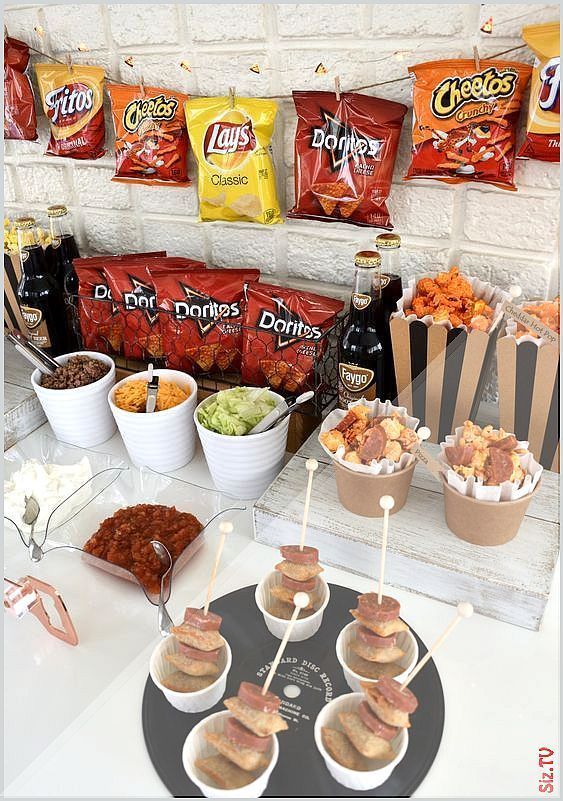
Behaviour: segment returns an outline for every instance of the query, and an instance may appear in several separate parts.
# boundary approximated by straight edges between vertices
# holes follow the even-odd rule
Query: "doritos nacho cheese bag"
[[[513,180],[514,169],[516,128],[523,95],[531,73],[531,67],[520,63],[488,60],[481,60],[478,71],[474,60],[438,60],[408,68],[415,79],[413,93],[413,129],[412,160],[405,179],[422,178],[433,178],[452,183],[469,181],[489,183],[505,189],[516,190]]]
[[[141,87],[132,85],[108,84],[107,88],[111,99],[112,115],[116,137],[116,171],[113,180],[152,184],[190,184],[187,167],[187,156],[189,143],[183,106],[188,97],[178,92],[151,87]]]
[[[43,108],[51,127],[51,135],[45,154],[81,159],[96,159],[104,155],[105,125],[103,110],[103,89],[104,71],[102,67],[79,65],[66,66],[59,64],[36,64],[35,67]]]
[[[270,146],[277,106],[273,101],[263,99],[217,97],[189,99],[184,105],[190,139],[199,167],[199,186],[200,220],[248,221],[270,224],[282,222],[277,194],[275,175]]]
[[[406,107],[399,103],[355,93],[342,93],[339,101],[333,92],[293,92],[298,121],[295,139],[295,192],[296,202],[288,217],[347,222],[359,225],[392,228],[386,203],[390,189],[396,154]]]
[[[36,118],[33,90],[27,72],[29,61],[29,48],[27,44],[11,37],[5,36],[4,43],[4,139],[37,141]]]
[[[526,138],[518,156],[552,162],[558,162],[560,151],[560,28],[559,21],[547,24],[527,26],[522,31],[523,38],[536,55],[532,76],[532,84],[530,94]]]

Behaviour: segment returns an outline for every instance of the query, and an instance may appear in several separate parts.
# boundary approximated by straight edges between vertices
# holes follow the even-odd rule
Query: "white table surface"
[[[167,791],[155,773],[145,748],[141,723],[141,704],[151,652],[158,640],[155,608],[149,605],[139,588],[82,564],[79,554],[70,552],[48,553],[40,564],[33,565],[13,531],[5,531],[4,576],[15,579],[28,573],[51,583],[63,594],[81,640],[75,649],[49,636],[31,614],[18,621],[5,614],[5,797],[78,797],[97,796],[168,797]],[[420,798],[461,797],[538,797],[538,748],[548,746],[558,753],[559,581],[558,573],[540,632],[532,632],[477,615],[460,625],[436,659],[445,693],[445,728],[438,758],[415,795]],[[235,534],[229,538],[216,586],[216,596],[256,582],[276,562],[276,552],[252,541],[251,502],[245,511],[234,514]],[[216,523],[202,549],[175,580],[169,610],[174,620],[180,617],[185,606],[202,604],[217,540]],[[452,606],[396,589],[404,617],[429,646],[453,616]],[[203,486],[213,486],[200,451],[193,462],[176,475]],[[362,591],[374,588],[370,580],[328,567],[326,580]],[[117,436],[96,449],[123,455],[121,440]],[[49,429],[46,425],[30,435],[30,439]]]

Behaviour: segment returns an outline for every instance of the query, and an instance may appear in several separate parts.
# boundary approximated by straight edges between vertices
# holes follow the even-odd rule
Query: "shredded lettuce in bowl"
[[[277,404],[276,400],[270,393],[269,388],[259,388],[237,387],[233,389],[220,391],[212,400],[201,408],[198,413],[198,420],[205,428],[220,434],[234,436],[241,436],[246,434],[268,414],[274,409]]]

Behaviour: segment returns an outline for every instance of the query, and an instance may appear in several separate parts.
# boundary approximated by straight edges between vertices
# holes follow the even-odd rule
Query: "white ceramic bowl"
[[[338,637],[336,644],[336,655],[342,667],[347,684],[353,692],[361,692],[361,682],[377,683],[377,680],[368,679],[350,669],[348,664],[352,653],[351,645],[355,638],[359,624],[355,620],[343,628]],[[402,682],[418,661],[418,644],[414,636],[410,631],[398,632],[396,643],[406,653],[399,663],[404,670],[394,678],[395,681]]]
[[[115,382],[115,365],[113,359],[105,354],[88,351],[79,351],[56,357],[56,361],[63,366],[74,355],[85,355],[109,365],[109,372],[99,380],[85,386],[68,389],[52,389],[40,386],[41,372],[37,369],[31,374],[31,383],[57,439],[63,442],[86,448],[92,447],[108,440],[115,432],[115,422],[107,403],[108,390]]]
[[[282,575],[279,571],[275,570],[265,576],[257,586],[255,593],[256,603],[264,618],[266,626],[272,635],[281,640],[287,628],[288,621],[274,616],[267,611],[275,600],[270,593],[271,588],[281,584]],[[319,602],[313,614],[302,619],[297,619],[289,638],[289,642],[299,642],[310,638],[318,631],[321,625],[324,611],[330,601],[330,591],[327,583],[322,576],[317,576],[319,589]]]
[[[239,499],[254,499],[260,497],[281,470],[285,453],[290,416],[269,431],[257,434],[242,436],[223,435],[209,430],[200,424],[198,417],[199,410],[214,399],[213,395],[204,400],[195,410],[194,418],[210,472],[217,489],[227,495]],[[270,392],[278,405],[285,400],[276,393]]]
[[[219,665],[221,672],[214,682],[206,688],[190,693],[184,693],[170,690],[161,683],[162,679],[176,671],[175,667],[165,659],[165,654],[177,652],[178,646],[178,641],[173,635],[169,635],[158,644],[151,655],[149,669],[151,678],[155,684],[162,692],[171,705],[182,712],[195,713],[204,711],[211,708],[217,704],[225,693],[227,677],[232,664],[232,655],[230,647],[226,641],[219,658]]]
[[[211,798],[258,798],[265,792],[269,778],[277,762],[279,753],[279,747],[276,735],[272,735],[272,742],[269,753],[270,759],[270,764],[253,782],[239,789],[227,790],[221,789],[208,784],[208,777],[196,768],[195,762],[199,759],[217,754],[216,750],[205,740],[204,735],[206,731],[219,733],[223,731],[226,718],[232,715],[227,710],[212,714],[198,723],[190,732],[183,746],[182,757],[183,766],[190,780],[198,786],[204,797]]]
[[[337,782],[351,790],[364,791],[374,789],[382,785],[390,776],[394,769],[404,757],[408,746],[408,733],[406,729],[400,729],[396,736],[391,740],[390,744],[396,755],[393,760],[386,762],[379,760],[368,760],[370,770],[364,771],[357,771],[344,767],[331,757],[322,743],[322,727],[326,726],[343,731],[342,727],[338,718],[338,713],[353,711],[357,711],[359,705],[365,698],[364,693],[352,693],[345,695],[339,696],[322,708],[316,719],[314,729],[315,743],[325,762],[328,771]]]
[[[180,371],[164,369],[155,369],[153,374],[164,380],[175,383],[190,395],[186,400],[174,407],[149,414],[126,411],[117,407],[114,401],[116,390],[130,381],[141,380],[148,381],[148,370],[127,377],[115,385],[108,394],[108,402],[131,460],[136,467],[146,466],[158,472],[169,472],[183,467],[193,458],[195,447],[195,429],[193,419],[193,413],[197,403],[197,383],[189,374]]]

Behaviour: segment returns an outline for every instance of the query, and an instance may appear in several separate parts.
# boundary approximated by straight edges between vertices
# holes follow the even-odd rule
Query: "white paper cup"
[[[270,750],[266,754],[271,758],[268,766],[253,782],[239,789],[225,790],[208,784],[208,777],[197,768],[195,764],[197,760],[211,756],[216,755],[217,751],[204,738],[205,732],[222,733],[226,719],[232,715],[227,710],[210,715],[195,726],[188,735],[183,747],[182,756],[183,766],[190,780],[198,786],[204,796],[210,798],[258,798],[265,792],[270,776],[277,762],[279,753],[279,746],[277,736],[272,734]]]
[[[289,621],[273,616],[268,610],[277,600],[270,592],[271,588],[281,584],[282,575],[279,571],[275,570],[265,576],[257,586],[255,593],[256,603],[264,618],[266,626],[272,635],[281,640],[285,633]],[[289,638],[289,642],[299,642],[310,638],[318,631],[321,625],[324,611],[330,601],[330,591],[327,582],[319,575],[317,579],[317,588],[318,601],[314,604],[315,612],[310,616],[296,620]]]
[[[164,380],[174,383],[188,393],[189,397],[183,402],[172,408],[148,414],[126,411],[117,407],[114,401],[116,389],[131,381],[141,380],[148,381],[148,371],[141,372],[128,377],[117,383],[108,394],[108,402],[131,460],[136,467],[146,466],[158,472],[169,472],[185,466],[193,458],[196,440],[193,414],[197,401],[197,382],[185,372],[165,369],[154,369],[153,374]]]
[[[178,670],[172,664],[165,659],[165,654],[174,653],[178,650],[178,641],[174,635],[169,635],[156,646],[150,658],[150,675],[154,683],[162,692],[171,705],[182,712],[193,713],[201,712],[211,708],[220,701],[225,692],[227,678],[232,662],[232,655],[230,647],[226,640],[220,654],[218,663],[221,673],[212,684],[201,690],[189,693],[178,692],[169,689],[162,684],[161,680]]]
[[[212,478],[217,489],[228,496],[240,499],[253,499],[261,496],[281,470],[285,453],[290,416],[286,417],[279,425],[264,433],[240,436],[223,435],[209,430],[200,424],[198,417],[198,411],[215,397],[211,396],[203,401],[196,409],[194,415],[195,422]],[[277,404],[282,403],[284,399],[276,393],[270,392]]]
[[[342,731],[343,729],[338,718],[338,713],[357,711],[360,703],[365,699],[364,693],[353,693],[338,697],[322,708],[316,719],[314,729],[315,742],[319,751],[324,759],[329,772],[338,783],[352,790],[363,791],[377,788],[389,778],[394,769],[404,757],[408,746],[408,733],[406,729],[401,728],[397,734],[389,743],[396,755],[392,761],[368,760],[369,769],[365,771],[356,771],[345,767],[332,758],[325,748],[322,741],[322,728],[326,726]]]
[[[107,403],[107,392],[115,382],[115,365],[113,359],[105,354],[88,351],[79,351],[56,357],[57,364],[64,365],[74,355],[85,355],[111,366],[108,373],[98,380],[85,386],[68,389],[50,389],[40,385],[42,373],[37,369],[31,374],[31,383],[57,439],[63,442],[86,448],[100,444],[109,439],[115,432],[115,422]]]
[[[353,652],[351,646],[355,639],[360,624],[354,621],[343,628],[338,637],[336,644],[336,655],[342,667],[347,684],[353,692],[361,692],[361,682],[376,684],[377,680],[368,679],[353,671],[349,666]],[[418,661],[418,644],[413,634],[409,631],[398,632],[396,643],[405,653],[404,657],[398,662],[404,670],[393,679],[401,683]]]

